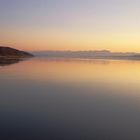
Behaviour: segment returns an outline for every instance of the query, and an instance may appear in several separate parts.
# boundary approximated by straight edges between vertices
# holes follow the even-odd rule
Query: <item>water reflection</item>
[[[100,60],[85,60],[51,59],[41,58],[43,59],[34,58],[27,61],[23,61],[23,63],[19,63],[8,67],[2,67],[0,70],[0,112],[1,116],[0,123],[0,139],[9,140],[13,139],[28,140],[69,140],[139,140],[140,136],[139,132],[140,128],[140,73],[140,61],[122,61]]]
[[[0,66],[4,66],[11,65],[17,63],[18,63],[24,59],[16,58],[0,58]]]

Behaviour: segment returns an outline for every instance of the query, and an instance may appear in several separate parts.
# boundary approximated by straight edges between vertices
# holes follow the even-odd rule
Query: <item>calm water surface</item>
[[[4,65],[0,66],[0,139],[3,140],[140,140],[140,61],[106,60],[59,59],[35,58],[29,60],[11,64],[9,65]]]

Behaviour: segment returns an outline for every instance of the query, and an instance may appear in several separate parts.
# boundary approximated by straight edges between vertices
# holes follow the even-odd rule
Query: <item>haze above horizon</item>
[[[140,1],[136,0],[74,0],[68,1],[70,0],[30,0],[26,1],[20,0],[0,0],[0,17],[1,21],[0,26],[0,46],[11,46],[19,49],[36,51],[47,50],[70,50],[74,51],[81,50],[110,50],[114,52],[140,52],[140,17],[140,11],[139,7],[140,5]]]

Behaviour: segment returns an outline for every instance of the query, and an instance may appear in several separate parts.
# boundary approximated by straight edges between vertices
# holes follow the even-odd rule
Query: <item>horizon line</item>
[[[125,51],[127,52],[121,51],[123,52],[119,51],[112,51],[108,49],[97,49],[95,50],[28,50],[26,51],[35,52],[97,52],[95,51],[99,52],[104,51],[104,52],[117,53],[140,53],[140,52],[137,52],[133,51],[135,52],[131,51]]]

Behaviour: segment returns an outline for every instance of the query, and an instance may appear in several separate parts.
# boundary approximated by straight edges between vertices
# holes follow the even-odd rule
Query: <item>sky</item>
[[[140,52],[140,0],[0,0],[0,45],[14,47],[18,49],[38,51],[39,50],[104,50],[104,49],[113,51],[132,52],[130,51]]]

